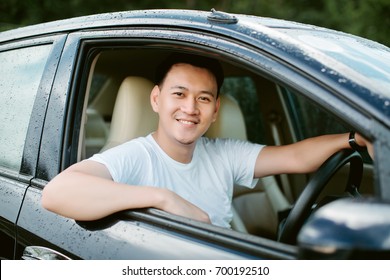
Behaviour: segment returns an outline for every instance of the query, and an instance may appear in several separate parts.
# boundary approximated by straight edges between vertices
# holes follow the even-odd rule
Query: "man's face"
[[[156,86],[153,90],[151,96],[151,100],[154,111],[159,114],[159,121],[158,132],[160,139],[165,139],[162,141],[172,141],[185,145],[192,144],[207,131],[211,123],[215,121],[219,107],[219,99],[217,99],[217,84],[215,78],[207,69],[195,67],[188,64],[174,64],[167,74],[161,87]]]

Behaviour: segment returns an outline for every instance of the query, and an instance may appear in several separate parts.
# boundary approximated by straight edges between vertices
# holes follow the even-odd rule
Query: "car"
[[[116,12],[66,19],[0,32],[0,113],[2,121],[0,125],[0,235],[2,259],[126,259],[227,259],[390,259],[390,249],[390,49],[384,45],[353,35],[320,27],[284,20],[212,11],[180,10],[148,10]],[[375,157],[371,159],[367,151],[343,150],[331,157],[314,174],[285,174],[262,178],[252,191],[235,185],[232,203],[234,214],[231,230],[167,213],[156,209],[137,209],[122,211],[95,221],[76,221],[45,210],[41,204],[42,191],[47,183],[64,169],[95,154],[136,137],[145,135],[156,129],[157,118],[150,108],[149,99],[155,66],[169,54],[182,52],[217,58],[223,67],[225,79],[221,92],[221,108],[218,119],[205,136],[235,138],[268,145],[288,144],[316,135],[346,132],[358,132],[373,143]]]

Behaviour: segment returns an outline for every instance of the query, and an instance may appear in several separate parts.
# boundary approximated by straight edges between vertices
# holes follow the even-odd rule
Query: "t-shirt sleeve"
[[[239,185],[248,187],[253,188],[256,184],[258,180],[254,178],[254,172],[257,158],[260,152],[265,146],[263,145],[252,143],[247,141],[235,140],[231,139],[227,141],[228,148],[227,146],[228,155],[230,164],[233,171],[234,182]]]
[[[87,160],[92,160],[100,163],[106,166],[112,178],[116,182],[130,184],[130,179],[136,176],[142,162],[137,160],[138,156],[142,150],[142,146],[137,143],[133,141],[134,142],[128,142],[110,149],[98,154],[97,153]]]

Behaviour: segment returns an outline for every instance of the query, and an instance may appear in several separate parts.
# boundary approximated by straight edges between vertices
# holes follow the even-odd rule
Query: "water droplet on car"
[[[348,81],[346,79],[342,78],[341,78],[337,81],[340,83],[345,83]]]

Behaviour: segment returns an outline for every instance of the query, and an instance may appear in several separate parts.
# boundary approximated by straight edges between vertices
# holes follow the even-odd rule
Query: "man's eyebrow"
[[[176,85],[177,86],[173,86],[169,89],[179,89],[188,91],[189,90],[188,88],[184,86]],[[201,93],[203,94],[207,94],[213,96],[211,97],[215,97],[217,95],[215,94],[211,91],[206,90],[202,90]]]
[[[173,86],[169,89],[176,89],[187,90],[189,89],[183,86],[177,85],[175,86]]]

